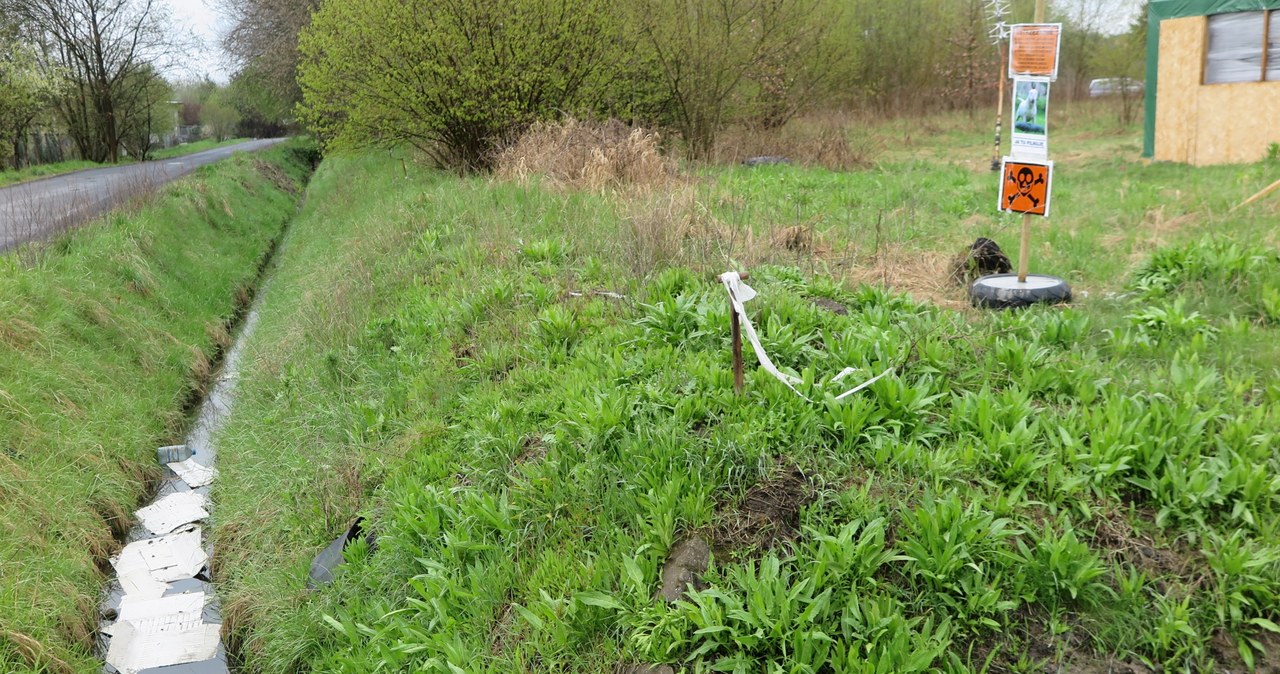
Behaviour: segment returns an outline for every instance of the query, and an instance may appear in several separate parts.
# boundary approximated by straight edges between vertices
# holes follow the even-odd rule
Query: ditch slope
[[[882,288],[844,283],[788,265],[757,265],[749,282],[761,294],[746,307],[773,362],[798,376],[800,397],[748,360],[746,390],[735,396],[728,339],[729,312],[716,238],[661,210],[627,216],[622,196],[406,169],[395,157],[366,155],[326,160],[288,239],[239,383],[238,408],[220,438],[217,542],[224,620],[247,671],[610,672],[1237,671],[1276,663],[1280,594],[1280,457],[1280,387],[1274,375],[1280,256],[1226,230],[1215,240],[1164,248],[1124,277],[1128,296],[1004,314],[951,311]],[[374,537],[354,540],[331,586],[307,589],[308,561],[361,514]],[[842,401],[830,378],[848,366],[859,381],[892,367],[893,373]]]
[[[0,258],[0,427],[0,631],[0,670],[19,672],[97,672],[103,667],[95,652],[100,595],[111,558],[134,523],[132,512],[157,485],[164,469],[156,461],[156,447],[180,441],[230,339],[230,331],[253,296],[261,269],[295,209],[312,166],[315,150],[303,143],[291,143],[253,155],[240,155],[169,186],[136,210],[112,212],[101,223],[78,229],[48,243],[23,247]]]

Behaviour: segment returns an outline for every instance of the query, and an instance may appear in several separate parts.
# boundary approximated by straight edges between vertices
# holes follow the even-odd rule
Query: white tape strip
[[[745,303],[756,297],[759,293],[743,282],[738,272],[727,272],[718,277],[728,293],[734,311],[738,314],[741,326],[756,355],[761,367],[805,400],[811,402],[815,402],[796,389],[796,385],[802,383],[801,379],[783,372],[772,362],[759,340],[758,336],[745,310]],[[891,367],[880,374],[840,394],[835,400],[840,400],[869,386],[896,369]],[[827,383],[836,383],[857,370],[853,368],[845,368]]]

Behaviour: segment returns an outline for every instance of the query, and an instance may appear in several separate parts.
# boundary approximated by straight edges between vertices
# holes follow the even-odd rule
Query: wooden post
[[[1032,216],[1024,213],[1022,225],[1018,272],[1018,283],[1025,283],[1028,275],[1030,247],[1030,227]],[[1036,0],[1033,23],[1043,23],[1045,15],[1046,0]]]
[[[736,395],[742,393],[744,386],[744,367],[742,353],[740,319],[738,313],[734,307],[731,300],[731,322],[734,387]],[[740,280],[746,280],[750,277],[748,272],[739,272]]]
[[[991,166],[991,171],[999,171],[1001,167],[1001,150],[1003,114],[1003,104],[1005,93],[1005,85],[1007,77],[1007,70],[1005,54],[1006,50],[1002,39],[997,45],[999,56],[998,102],[996,116],[996,123],[994,140],[995,152]]]

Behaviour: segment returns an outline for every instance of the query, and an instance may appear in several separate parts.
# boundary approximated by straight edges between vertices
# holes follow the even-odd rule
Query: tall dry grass
[[[619,121],[591,122],[568,118],[562,121],[537,123],[500,152],[495,163],[495,178],[525,182],[538,175],[551,185],[564,188],[598,190],[632,186],[651,186],[665,185],[675,180],[679,173],[677,162],[662,152],[660,135],[654,131],[627,125]]]
[[[882,150],[882,142],[878,136],[862,130],[866,125],[844,112],[829,112],[796,119],[781,127],[769,129],[749,126],[737,126],[726,128],[718,136],[711,155],[711,162],[721,164],[739,164],[752,157],[764,156],[783,157],[796,165],[820,167],[835,171],[845,171],[872,167]]]

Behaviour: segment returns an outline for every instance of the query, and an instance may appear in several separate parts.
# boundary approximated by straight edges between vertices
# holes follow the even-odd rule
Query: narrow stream
[[[99,643],[107,674],[134,674],[163,668],[163,674],[227,674],[231,668],[220,636],[221,614],[208,566],[213,553],[207,530],[206,515],[196,504],[203,500],[203,511],[213,508],[208,499],[211,484],[192,487],[170,467],[152,502],[138,511],[139,521],[129,533],[124,550],[111,560],[115,570],[101,607]],[[194,453],[183,472],[198,485],[205,480],[194,478],[215,467],[218,452],[212,438],[228,417],[233,402],[243,348],[258,322],[258,303],[266,289],[264,284],[248,311],[184,442]],[[160,531],[149,530],[145,523]],[[173,525],[173,533],[164,531]]]

